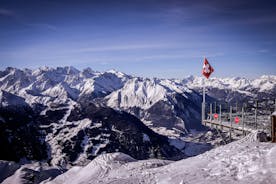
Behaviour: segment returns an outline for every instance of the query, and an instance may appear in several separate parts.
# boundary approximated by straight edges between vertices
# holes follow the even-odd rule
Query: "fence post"
[[[276,112],[276,98],[275,101],[275,105],[274,103],[275,107],[274,112]]]
[[[245,136],[244,123],[244,107],[242,107],[242,126],[243,132],[243,136]]]
[[[271,116],[271,140],[272,142],[276,142],[276,115],[274,112]]]
[[[214,106],[214,113],[216,113],[216,109],[217,105],[215,101]]]
[[[258,101],[256,99],[255,108],[255,129],[257,129],[257,111],[258,105]]]
[[[226,112],[228,112],[229,107],[229,103],[227,101],[226,103]]]
[[[210,122],[213,122],[212,121],[212,103],[210,103]],[[213,127],[212,123],[211,123],[211,127]]]
[[[205,116],[205,106],[204,108],[205,105],[203,101],[202,103],[202,124],[204,124]],[[206,127],[206,123],[205,121],[205,125]]]
[[[219,108],[219,121],[221,126],[221,130],[222,130],[222,126],[221,115],[222,115],[221,110],[222,107],[220,103]]]

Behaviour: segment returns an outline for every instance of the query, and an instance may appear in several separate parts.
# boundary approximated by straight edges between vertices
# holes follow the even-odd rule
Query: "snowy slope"
[[[116,108],[117,107],[122,108],[139,107],[143,109],[147,109],[152,105],[161,100],[166,100],[167,91],[166,91],[164,87],[152,80],[147,79],[145,80],[139,78],[135,78],[128,81],[123,88],[114,92],[107,97],[106,98],[108,99],[107,104],[112,107]]]
[[[72,183],[76,184],[101,183],[110,183],[125,184],[130,183],[134,184],[147,183],[170,184],[178,184],[221,183],[262,184],[270,184],[276,182],[276,145],[272,143],[261,143],[256,141],[256,133],[253,133],[241,140],[212,150],[201,155],[175,162],[160,160],[149,160],[137,161],[126,155],[121,153],[115,153],[100,156],[84,167],[74,167],[64,174],[59,176],[47,184]]]
[[[185,91],[191,93],[191,90],[182,85],[174,83],[174,81],[166,80],[153,79],[133,78],[126,83],[122,88],[118,90],[113,92],[113,93],[106,97],[108,106],[115,107],[124,108],[139,107],[142,109],[147,109],[159,101],[163,100],[164,101],[168,101],[167,97],[175,93],[184,94]]]
[[[15,164],[11,162],[8,162],[9,166],[6,166],[6,168],[2,170],[0,169],[1,172],[0,177],[9,174],[7,175],[11,175],[5,179],[2,183],[3,184],[20,184],[35,183],[33,184],[39,183],[45,180],[50,180],[61,174],[62,174],[62,170],[60,168],[56,167],[50,167],[48,164],[44,163],[38,163],[40,162],[26,164],[24,165]],[[0,161],[0,167],[2,163]]]
[[[20,165],[14,162],[12,162],[0,160],[0,182],[2,183],[3,180],[8,177],[12,175],[13,175],[13,172],[14,174],[16,170],[20,168]]]

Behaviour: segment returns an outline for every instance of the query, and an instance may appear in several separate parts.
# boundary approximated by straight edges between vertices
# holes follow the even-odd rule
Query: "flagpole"
[[[202,125],[205,119],[205,103],[206,105],[205,100],[205,77],[203,80],[203,96],[202,109]]]
[[[206,108],[205,103],[206,105],[205,98],[205,80],[206,80],[203,76],[203,95],[202,110],[202,125],[205,119],[205,106]],[[205,60],[205,57],[204,58]]]

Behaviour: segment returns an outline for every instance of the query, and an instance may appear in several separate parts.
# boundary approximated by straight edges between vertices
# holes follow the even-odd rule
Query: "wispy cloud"
[[[35,23],[24,20],[26,19],[21,15],[20,15],[14,11],[7,9],[0,8],[0,16],[9,17],[13,19],[19,24],[29,27],[38,28],[46,29],[54,31],[58,30],[57,29],[57,27],[53,25],[45,23]]]
[[[58,30],[57,29],[57,27],[53,25],[44,23],[25,23],[23,24],[27,26],[39,28],[46,29],[54,31]]]
[[[97,52],[114,51],[118,51],[131,50],[148,49],[156,49],[167,48],[171,47],[169,45],[161,44],[130,44],[126,45],[116,45],[100,47],[89,47],[72,50],[69,52],[78,53],[93,52]]]
[[[136,61],[158,61],[162,59],[168,60],[171,59],[183,59],[198,58],[206,56],[207,57],[216,57],[223,56],[226,54],[221,52],[214,53],[216,52],[194,52],[188,51],[190,52],[184,52],[181,54],[164,54],[154,55],[142,56],[138,58],[136,58]]]
[[[0,16],[14,17],[16,15],[13,11],[6,9],[1,8],[0,11]]]
[[[270,51],[267,49],[261,49],[257,51],[260,53],[268,53]]]

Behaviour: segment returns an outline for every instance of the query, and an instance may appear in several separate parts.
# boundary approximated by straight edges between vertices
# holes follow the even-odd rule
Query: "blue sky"
[[[0,1],[0,70],[10,66],[21,68],[35,68],[46,65],[52,67],[69,65],[81,69],[88,67],[100,71],[113,69],[140,76],[170,78],[182,78],[188,75],[200,75],[204,56],[206,56],[215,70],[214,77],[229,77],[236,76],[253,78],[266,74],[276,74],[276,4],[271,0],[246,0],[240,1],[212,0],[208,1],[202,0],[187,1],[183,0],[161,0],[157,1],[149,0],[126,0],[110,1],[106,0],[92,1],[63,1],[59,0],[29,1]]]

